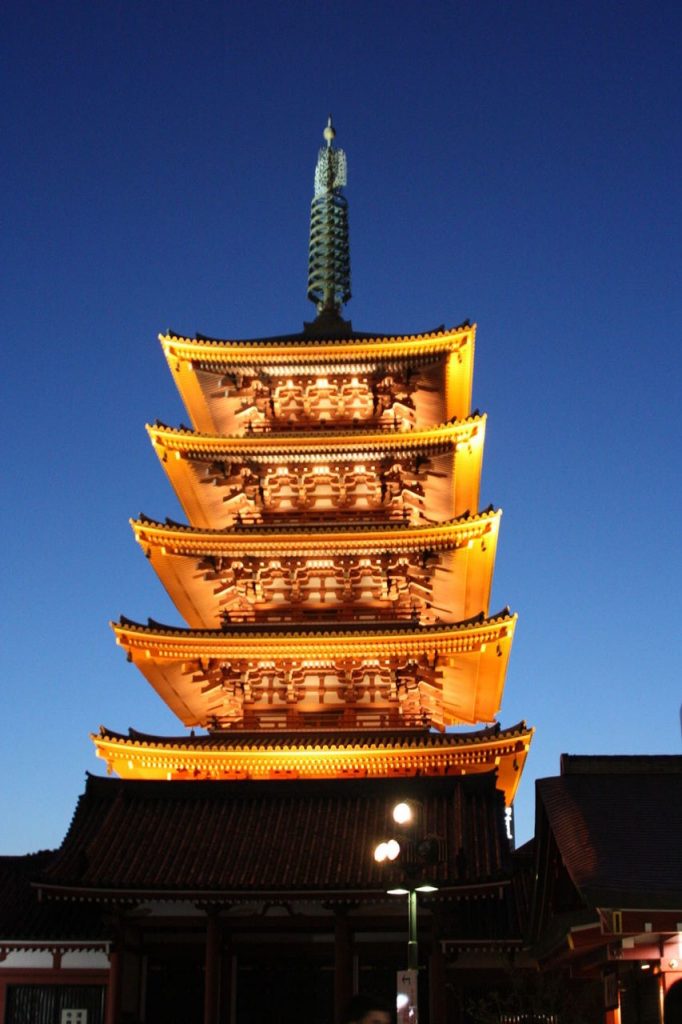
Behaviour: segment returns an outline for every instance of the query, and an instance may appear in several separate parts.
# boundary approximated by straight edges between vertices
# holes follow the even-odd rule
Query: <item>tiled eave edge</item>
[[[162,523],[146,518],[129,520],[138,542],[164,548],[169,554],[195,556],[225,553],[285,553],[289,547],[294,555],[309,550],[318,555],[322,541],[337,553],[369,552],[378,544],[389,546],[391,550],[422,550],[426,548],[440,550],[464,546],[489,534],[501,517],[501,512],[492,508],[473,516],[459,517],[445,523],[414,526],[400,523],[393,524],[341,525],[333,527],[317,524],[292,530],[282,527],[268,530],[258,529],[207,530],[181,524]]]
[[[109,940],[104,939],[82,940],[24,939],[0,938],[0,954],[6,955],[13,952],[47,952],[54,953],[77,952],[104,952],[108,954],[111,944]]]
[[[319,358],[320,354],[338,360],[348,357],[393,358],[397,355],[411,355],[448,353],[462,348],[475,339],[475,324],[448,330],[396,336],[384,335],[330,338],[326,339],[298,335],[242,340],[231,340],[183,337],[171,332],[159,335],[159,339],[169,360],[173,358],[212,365],[218,369],[232,358],[256,363],[265,362],[274,358],[307,362]]]
[[[455,624],[446,623],[426,626],[408,623],[404,629],[396,629],[394,625],[382,628],[358,628],[336,629],[330,628],[281,630],[233,626],[218,630],[189,630],[151,622],[146,626],[121,617],[120,623],[111,623],[119,644],[133,649],[150,651],[153,646],[157,657],[176,659],[191,657],[239,657],[236,648],[242,646],[246,656],[253,656],[254,645],[261,647],[260,658],[268,658],[269,652],[288,647],[319,652],[319,643],[324,643],[329,654],[341,649],[350,656],[367,656],[367,652],[385,654],[395,651],[428,652],[435,648],[444,653],[480,649],[481,645],[491,643],[513,634],[517,617],[506,610],[485,620],[477,616],[475,621]]]
[[[338,730],[330,730],[329,737],[309,736],[301,731],[297,741],[274,735],[267,740],[251,744],[240,743],[239,730],[227,734],[221,743],[222,736],[213,734],[201,737],[158,737],[134,732],[130,735],[119,734],[100,726],[99,734],[91,736],[93,740],[102,739],[112,744],[144,750],[165,750],[169,752],[190,752],[201,754],[206,752],[227,753],[253,752],[257,754],[275,752],[284,754],[297,753],[302,749],[312,754],[343,753],[354,751],[383,753],[394,751],[431,754],[451,751],[474,751],[478,748],[494,749],[514,745],[519,741],[532,738],[533,730],[521,722],[514,726],[496,731],[494,727],[467,733],[437,733],[425,732],[421,735],[398,737],[387,731],[384,745],[377,736],[365,737],[360,729],[357,736],[341,741],[337,740]]]
[[[185,428],[174,428],[158,423],[145,427],[153,444],[164,449],[199,458],[206,456],[213,458],[238,454],[266,458],[279,451],[291,458],[302,452],[335,453],[346,451],[367,453],[375,448],[378,452],[400,450],[408,451],[423,448],[440,448],[446,450],[454,445],[466,444],[485,428],[486,416],[475,412],[466,419],[440,425],[426,430],[378,433],[374,431],[354,430],[314,434],[268,433],[256,436],[239,435],[221,436],[204,434]]]
[[[287,887],[263,889],[249,888],[210,890],[183,890],[144,888],[135,889],[108,887],[89,887],[76,885],[32,883],[42,896],[51,900],[89,902],[112,902],[134,904],[147,901],[172,902],[191,902],[202,905],[232,903],[246,903],[262,899],[285,897],[313,904],[323,900],[379,902],[394,905],[395,897],[387,895],[385,886],[368,885],[352,888],[318,887]],[[511,885],[509,878],[500,878],[487,881],[453,886],[442,884],[436,892],[422,898],[430,902],[443,902],[471,898],[483,898]]]

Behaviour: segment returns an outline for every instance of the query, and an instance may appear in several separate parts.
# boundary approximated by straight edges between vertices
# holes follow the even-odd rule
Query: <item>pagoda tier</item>
[[[214,732],[208,735],[169,738],[148,735],[131,730],[126,736],[100,727],[100,734],[92,736],[98,754],[106,763],[108,770],[124,778],[216,780],[240,779],[384,777],[389,776],[476,774],[497,769],[498,787],[504,791],[507,805],[512,804],[534,731],[522,722],[505,730],[495,727],[459,734],[434,733],[419,729],[370,730],[318,730],[305,733],[281,731],[246,731]]]
[[[288,433],[219,437],[157,425],[148,427],[150,438],[191,524],[197,527],[226,528],[241,520],[255,522],[303,515],[309,524],[318,516],[328,520],[371,514],[382,519],[393,518],[437,522],[477,511],[486,417],[475,415],[462,422],[447,423],[428,430],[408,432],[369,432],[362,430],[340,432],[320,429],[310,434]]]
[[[247,341],[218,340],[201,337],[191,340],[170,333],[159,337],[170,368],[184,404],[196,430],[209,434],[237,434],[246,429],[259,430],[304,429],[312,423],[324,421],[339,427],[356,425],[418,430],[453,418],[464,419],[470,414],[475,327],[468,325],[411,336],[386,336],[358,333],[326,338],[310,331],[295,335]]]
[[[501,512],[492,510],[435,525],[412,526],[401,522],[286,526],[281,524],[245,526],[233,531],[199,530],[173,523],[159,524],[146,519],[131,521],[137,540],[187,623],[194,629],[214,628],[226,621],[294,621],[309,618],[347,618],[351,615],[368,618],[408,619],[417,614],[422,622],[467,620],[488,610]]]
[[[495,617],[466,623],[421,625],[418,621],[384,623],[366,622],[295,624],[226,625],[222,630],[194,631],[151,623],[146,626],[124,620],[113,626],[118,642],[158,693],[185,725],[214,728],[279,728],[432,726],[441,729],[448,725],[492,722],[499,709],[516,619],[505,612]]]

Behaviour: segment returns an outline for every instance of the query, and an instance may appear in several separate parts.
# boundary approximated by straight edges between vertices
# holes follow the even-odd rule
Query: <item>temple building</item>
[[[421,1024],[470,1024],[492,991],[508,992],[519,975],[572,977],[585,998],[583,1020],[618,1024],[674,1020],[682,999],[682,885],[673,850],[681,835],[680,759],[564,758],[561,776],[538,783],[536,839],[518,852],[513,849],[511,810],[533,735],[526,723],[498,724],[517,616],[489,605],[502,512],[479,503],[486,419],[471,403],[476,329],[469,323],[404,334],[354,330],[343,309],[351,297],[346,160],[329,119],[316,165],[311,213],[308,291],[316,315],[300,332],[238,340],[165,332],[159,342],[191,426],[148,425],[148,436],[186,520],[132,519],[133,537],[177,608],[179,624],[114,622],[115,638],[143,685],[150,685],[180,721],[173,737],[101,727],[92,740],[108,777],[90,775],[61,848],[28,856],[0,858],[0,1024],[247,1024],[340,1021],[343,1004],[354,991],[394,994],[396,973],[407,965],[408,897],[418,899],[414,936]],[[559,1017],[528,1003],[503,1020],[560,1024]],[[391,809],[408,800],[417,813],[414,825],[395,826]],[[373,848],[395,837],[400,854],[380,864]],[[627,834],[634,808],[646,826]]]

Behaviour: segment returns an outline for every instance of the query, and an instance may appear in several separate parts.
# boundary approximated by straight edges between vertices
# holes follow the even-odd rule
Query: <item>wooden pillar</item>
[[[223,934],[221,945],[220,989],[219,1000],[220,1013],[219,1018],[221,1024],[234,1024],[235,1002],[236,993],[235,964],[231,940],[228,934],[226,942]]]
[[[212,909],[207,911],[206,943],[205,952],[204,1003],[204,1024],[219,1024],[220,965],[220,927],[217,910]]]
[[[429,982],[430,1024],[446,1024],[446,983],[445,960],[441,944],[434,935],[429,961]]]
[[[110,964],[107,991],[105,1015],[105,1024],[120,1024],[121,989],[123,952],[121,947],[117,944],[112,944],[109,953]]]
[[[657,978],[658,988],[658,1007],[660,1024],[665,1024],[665,1008],[666,986],[666,978],[664,973],[660,973]]]
[[[343,1024],[343,1012],[346,1004],[353,994],[352,934],[347,915],[347,910],[335,910],[335,935],[334,988],[335,1024]]]

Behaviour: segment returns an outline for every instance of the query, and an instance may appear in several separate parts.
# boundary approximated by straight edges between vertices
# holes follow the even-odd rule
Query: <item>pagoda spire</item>
[[[350,281],[350,258],[348,224],[348,203],[341,191],[347,182],[347,165],[345,152],[333,146],[336,133],[330,115],[323,133],[326,144],[319,150],[314,179],[314,195],[311,205],[308,287],[307,297],[316,304],[319,319],[323,318],[338,317],[341,306],[351,298]]]

